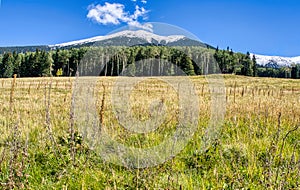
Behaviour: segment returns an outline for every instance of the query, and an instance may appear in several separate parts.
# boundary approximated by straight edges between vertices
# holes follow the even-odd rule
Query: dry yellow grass
[[[178,158],[166,163],[162,168],[171,169],[177,177],[167,172],[154,170],[160,174],[154,177],[150,169],[137,179],[137,183],[147,185],[147,179],[150,190],[157,183],[158,187],[171,188],[187,187],[187,189],[202,188],[248,187],[253,188],[297,188],[300,164],[299,129],[292,131],[300,124],[300,80],[243,77],[228,75],[224,75],[226,91],[226,113],[222,130],[217,143],[221,155],[216,164],[203,162],[203,165],[212,164],[207,174],[190,174],[195,170],[201,173],[204,167],[198,159],[203,158],[196,153],[201,145],[201,139],[210,118],[211,99],[208,84],[204,76],[190,77],[199,98],[200,118],[198,129],[190,143]],[[13,79],[0,79],[0,165],[1,171],[8,171],[10,153],[9,150],[12,131],[16,129],[12,126],[17,125],[20,133],[20,141],[23,146],[28,145],[29,159],[31,166],[35,163],[35,152],[53,152],[52,148],[58,150],[58,154],[62,154],[63,150],[60,138],[69,136],[70,130],[70,116],[73,84],[74,78],[26,78],[16,80],[13,96],[11,95]],[[163,124],[154,131],[144,134],[138,134],[125,130],[112,109],[112,94],[117,78],[98,78],[96,90],[98,99],[97,103],[98,113],[104,130],[115,140],[126,145],[142,148],[157,145],[167,136],[176,130],[177,114],[180,108],[178,104],[178,95],[175,89],[171,87],[161,79],[153,77],[142,81],[134,87],[128,100],[131,104],[130,110],[136,120],[145,121],[152,118],[153,110],[164,109],[165,115]],[[72,182],[63,171],[62,165],[56,182],[29,169],[21,172],[27,172],[29,179],[22,178],[20,183],[24,183],[29,188],[35,188],[39,182],[46,187],[51,184],[58,188],[67,183],[74,187],[79,187],[91,180],[91,176],[86,178],[72,170],[75,174],[81,176],[77,182]],[[98,186],[94,184],[90,187],[114,187],[117,180],[121,189],[131,175],[116,168],[108,170],[110,173],[103,169],[103,173],[94,174],[99,178],[111,181]],[[79,165],[90,164],[90,161],[80,162],[81,156],[72,161]],[[116,87],[120,96],[128,90],[125,86]],[[4,185],[9,178],[3,173],[0,178]],[[50,84],[52,87],[50,93],[50,99],[47,95]],[[50,100],[50,106],[48,110],[46,102]],[[190,172],[184,173],[183,171],[190,167]],[[165,177],[170,174],[173,181]],[[90,175],[91,171],[87,170],[85,175]],[[9,99],[13,97],[13,105]],[[51,134],[56,142],[52,142]],[[247,164],[242,161],[245,157]],[[74,147],[70,150],[78,151]],[[131,80],[129,77],[123,80]],[[50,117],[45,116],[48,112]],[[133,183],[131,187],[137,184]]]

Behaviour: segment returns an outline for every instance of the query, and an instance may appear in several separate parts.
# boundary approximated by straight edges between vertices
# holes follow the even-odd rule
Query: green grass
[[[295,128],[299,126],[300,104],[300,84],[299,80],[262,78],[252,78],[229,75],[224,75],[226,90],[226,115],[219,135],[206,150],[202,150],[203,142],[203,136],[210,120],[210,107],[211,99],[208,84],[204,77],[200,76],[190,78],[196,89],[199,99],[200,117],[196,132],[185,148],[176,156],[157,166],[140,169],[128,168],[108,162],[104,159],[83,140],[79,130],[75,124],[73,133],[70,116],[72,98],[73,78],[53,78],[51,83],[51,78],[35,79],[17,79],[15,88],[12,89],[12,79],[0,79],[0,189],[118,189],[299,189],[300,161],[300,128]],[[144,134],[136,134],[125,129],[119,122],[112,108],[111,95],[116,78],[98,78],[96,90],[98,116],[103,118],[101,130],[106,132],[113,140],[129,147],[148,148],[158,145],[167,137],[171,136],[175,132],[178,121],[177,114],[180,109],[176,90],[160,80],[155,78],[147,79],[135,86],[128,100],[131,104],[130,110],[136,120],[145,121],[151,118],[151,113],[149,108],[158,109],[158,103],[163,102],[165,106],[165,121],[154,131]],[[126,85],[119,89],[121,94],[126,91]],[[52,88],[48,97],[50,83]],[[46,108],[49,99],[50,107]]]

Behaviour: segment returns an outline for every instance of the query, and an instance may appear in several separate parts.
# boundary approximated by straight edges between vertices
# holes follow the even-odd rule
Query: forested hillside
[[[64,76],[75,76],[78,65],[83,62],[88,63],[90,68],[101,65],[103,67],[99,71],[99,75],[106,76],[115,76],[119,75],[126,69],[128,74],[132,76],[139,76],[143,75],[152,76],[162,75],[169,76],[175,76],[180,74],[179,70],[188,75],[200,75],[218,72],[216,66],[212,63],[216,60],[222,73],[243,75],[248,76],[272,77],[289,78],[299,78],[300,74],[300,65],[293,65],[292,67],[272,68],[264,67],[257,65],[255,56],[250,56],[249,52],[245,54],[233,52],[229,47],[225,50],[213,49],[194,46],[179,46],[175,47],[159,46],[143,46],[125,47],[118,46],[114,47],[86,47],[67,49],[60,49],[49,51],[37,49],[33,52],[18,53],[14,52],[7,52],[0,55],[0,78],[9,78],[16,74],[20,77]]]

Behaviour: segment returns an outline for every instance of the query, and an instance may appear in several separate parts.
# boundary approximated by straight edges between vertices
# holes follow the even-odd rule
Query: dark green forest
[[[132,47],[86,47],[67,49],[59,49],[50,51],[38,49],[34,52],[19,53],[13,52],[6,52],[0,55],[0,78],[10,78],[15,74],[19,77],[75,76],[78,68],[85,69],[87,74],[96,73],[92,71],[97,70],[96,75],[103,76],[117,76],[121,74],[126,70],[126,75],[133,76],[172,76],[181,75],[182,71],[187,75],[200,75],[217,73],[221,72],[225,74],[234,74],[247,76],[260,77],[296,78],[300,78],[300,65],[294,65],[290,67],[274,68],[270,68],[259,66],[256,62],[255,56],[251,57],[249,51],[246,54],[233,52],[229,47],[226,50],[212,49],[194,46],[185,47],[147,46],[136,46]],[[220,70],[217,69],[216,63],[217,62]]]

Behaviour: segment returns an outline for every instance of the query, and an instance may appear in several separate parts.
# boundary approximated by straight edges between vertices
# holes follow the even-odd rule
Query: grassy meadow
[[[74,115],[72,111],[72,97],[74,78],[44,78],[0,79],[0,189],[300,189],[300,80],[244,77],[231,75],[223,75],[226,89],[226,113],[218,138],[214,139],[206,150],[201,150],[204,134],[210,120],[211,98],[207,80],[202,76],[190,77],[199,98],[200,118],[196,131],[186,147],[176,156],[157,166],[137,169],[117,165],[106,161],[88,146],[74,121]],[[150,110],[159,108],[160,103],[164,104],[165,113],[165,119],[157,129],[146,134],[136,134],[125,129],[121,126],[113,110],[111,99],[114,85],[116,78],[100,77],[94,90],[97,96],[96,106],[101,130],[106,131],[113,140],[130,147],[147,148],[158,145],[167,137],[174,133],[178,119],[176,115],[180,109],[176,90],[155,77],[143,80],[132,89],[128,100],[131,104],[130,109],[137,120],[145,121],[152,118]],[[119,91],[120,95],[127,90],[125,84]]]

